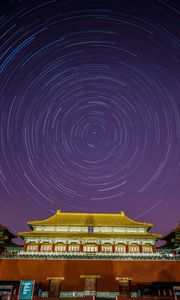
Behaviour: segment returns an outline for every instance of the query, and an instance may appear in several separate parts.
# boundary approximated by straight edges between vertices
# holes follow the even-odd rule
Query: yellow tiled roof
[[[122,233],[116,232],[110,233],[106,233],[100,232],[102,233],[96,232],[91,233],[85,232],[42,232],[32,231],[30,232],[21,232],[18,234],[22,237],[48,237],[53,238],[51,237],[60,238],[76,238],[99,239],[109,238],[113,239],[120,238],[140,238],[144,239],[151,238],[159,238],[162,236],[158,234],[138,233]]]
[[[133,220],[126,216],[124,212],[121,211],[119,214],[115,214],[95,213],[82,213],[62,212],[58,209],[55,214],[47,219],[43,220],[35,221],[29,221],[27,224],[31,226],[45,225],[74,226],[126,226],[151,228],[153,225],[149,223],[138,222]]]

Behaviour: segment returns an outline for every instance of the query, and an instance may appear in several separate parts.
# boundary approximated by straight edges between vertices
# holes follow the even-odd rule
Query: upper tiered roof
[[[2,238],[3,237],[5,239],[13,238],[18,237],[16,235],[9,231],[9,229],[5,226],[0,224],[0,237]]]
[[[179,225],[173,230],[168,234],[161,239],[164,240],[171,240],[173,237],[173,241],[178,240],[180,243],[180,222],[179,220]]]
[[[95,213],[82,213],[66,212],[62,212],[58,209],[55,214],[47,219],[43,220],[35,221],[30,221],[26,224],[30,225],[30,227],[37,226],[91,226],[110,226],[131,227],[143,227],[150,229],[153,225],[149,223],[138,222],[133,220],[125,215],[125,213],[121,211],[119,214],[115,214]]]
[[[7,227],[0,224],[0,250],[7,248],[6,249],[8,248],[6,247],[11,247],[13,245],[15,247],[19,247],[19,245],[16,245],[16,244],[12,242],[12,239],[17,237],[16,235],[9,231],[9,229]]]

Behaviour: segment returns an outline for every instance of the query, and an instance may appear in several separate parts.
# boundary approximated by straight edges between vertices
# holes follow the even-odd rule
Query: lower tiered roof
[[[116,239],[117,238],[135,238],[152,239],[157,239],[161,237],[161,235],[157,234],[131,233],[121,233],[117,232],[109,233],[100,232],[102,233],[91,232],[93,233],[79,232],[41,232],[32,231],[30,232],[22,232],[18,234],[22,237],[53,237],[57,238],[64,237],[64,238],[67,237],[72,239],[75,238],[84,238],[88,239],[97,238],[112,238],[112,237]]]

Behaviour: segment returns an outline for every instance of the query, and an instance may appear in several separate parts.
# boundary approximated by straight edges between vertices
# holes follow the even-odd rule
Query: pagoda
[[[66,256],[92,255],[96,256],[101,255],[107,256],[111,255],[136,254],[153,254],[155,251],[155,243],[161,236],[157,234],[152,234],[148,232],[152,227],[153,225],[149,223],[137,222],[126,216],[123,211],[117,214],[93,213],[84,213],[64,212],[57,210],[55,214],[45,220],[31,221],[27,223],[33,231],[18,233],[25,240],[24,253],[25,255],[40,254]]]

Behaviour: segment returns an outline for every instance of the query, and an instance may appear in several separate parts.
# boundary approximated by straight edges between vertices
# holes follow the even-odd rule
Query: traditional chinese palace
[[[21,232],[20,235],[25,241],[25,252],[29,254],[36,252],[42,253],[47,252],[50,256],[52,252],[58,254],[81,254],[88,254],[88,253],[109,255],[112,254],[135,253],[155,253],[155,243],[161,236],[157,234],[150,234],[148,231],[152,228],[152,224],[147,223],[137,222],[129,218],[122,211],[118,214],[71,213],[67,213],[57,210],[56,214],[45,220],[27,222],[32,231],[28,232]]]
[[[36,286],[36,290],[42,297],[53,296],[71,297],[83,295],[98,295],[103,297],[113,293],[114,297],[121,293],[129,293],[133,291],[137,292],[140,289],[143,295],[146,285],[153,295],[170,296],[173,294],[173,286],[180,287],[180,256],[179,252],[180,244],[180,228],[179,226],[164,238],[159,234],[151,233],[152,224],[140,222],[131,219],[122,211],[116,214],[94,213],[80,213],[64,212],[57,210],[55,214],[44,220],[30,221],[27,223],[30,229],[29,231],[18,233],[25,243],[23,247],[13,245],[14,251],[10,250],[11,248],[4,247],[0,256],[0,287],[9,284],[13,285],[21,280],[35,280]],[[167,244],[157,248],[155,243],[160,239],[165,240]],[[2,240],[7,240],[7,229],[2,236]],[[8,233],[10,242],[13,235]]]

